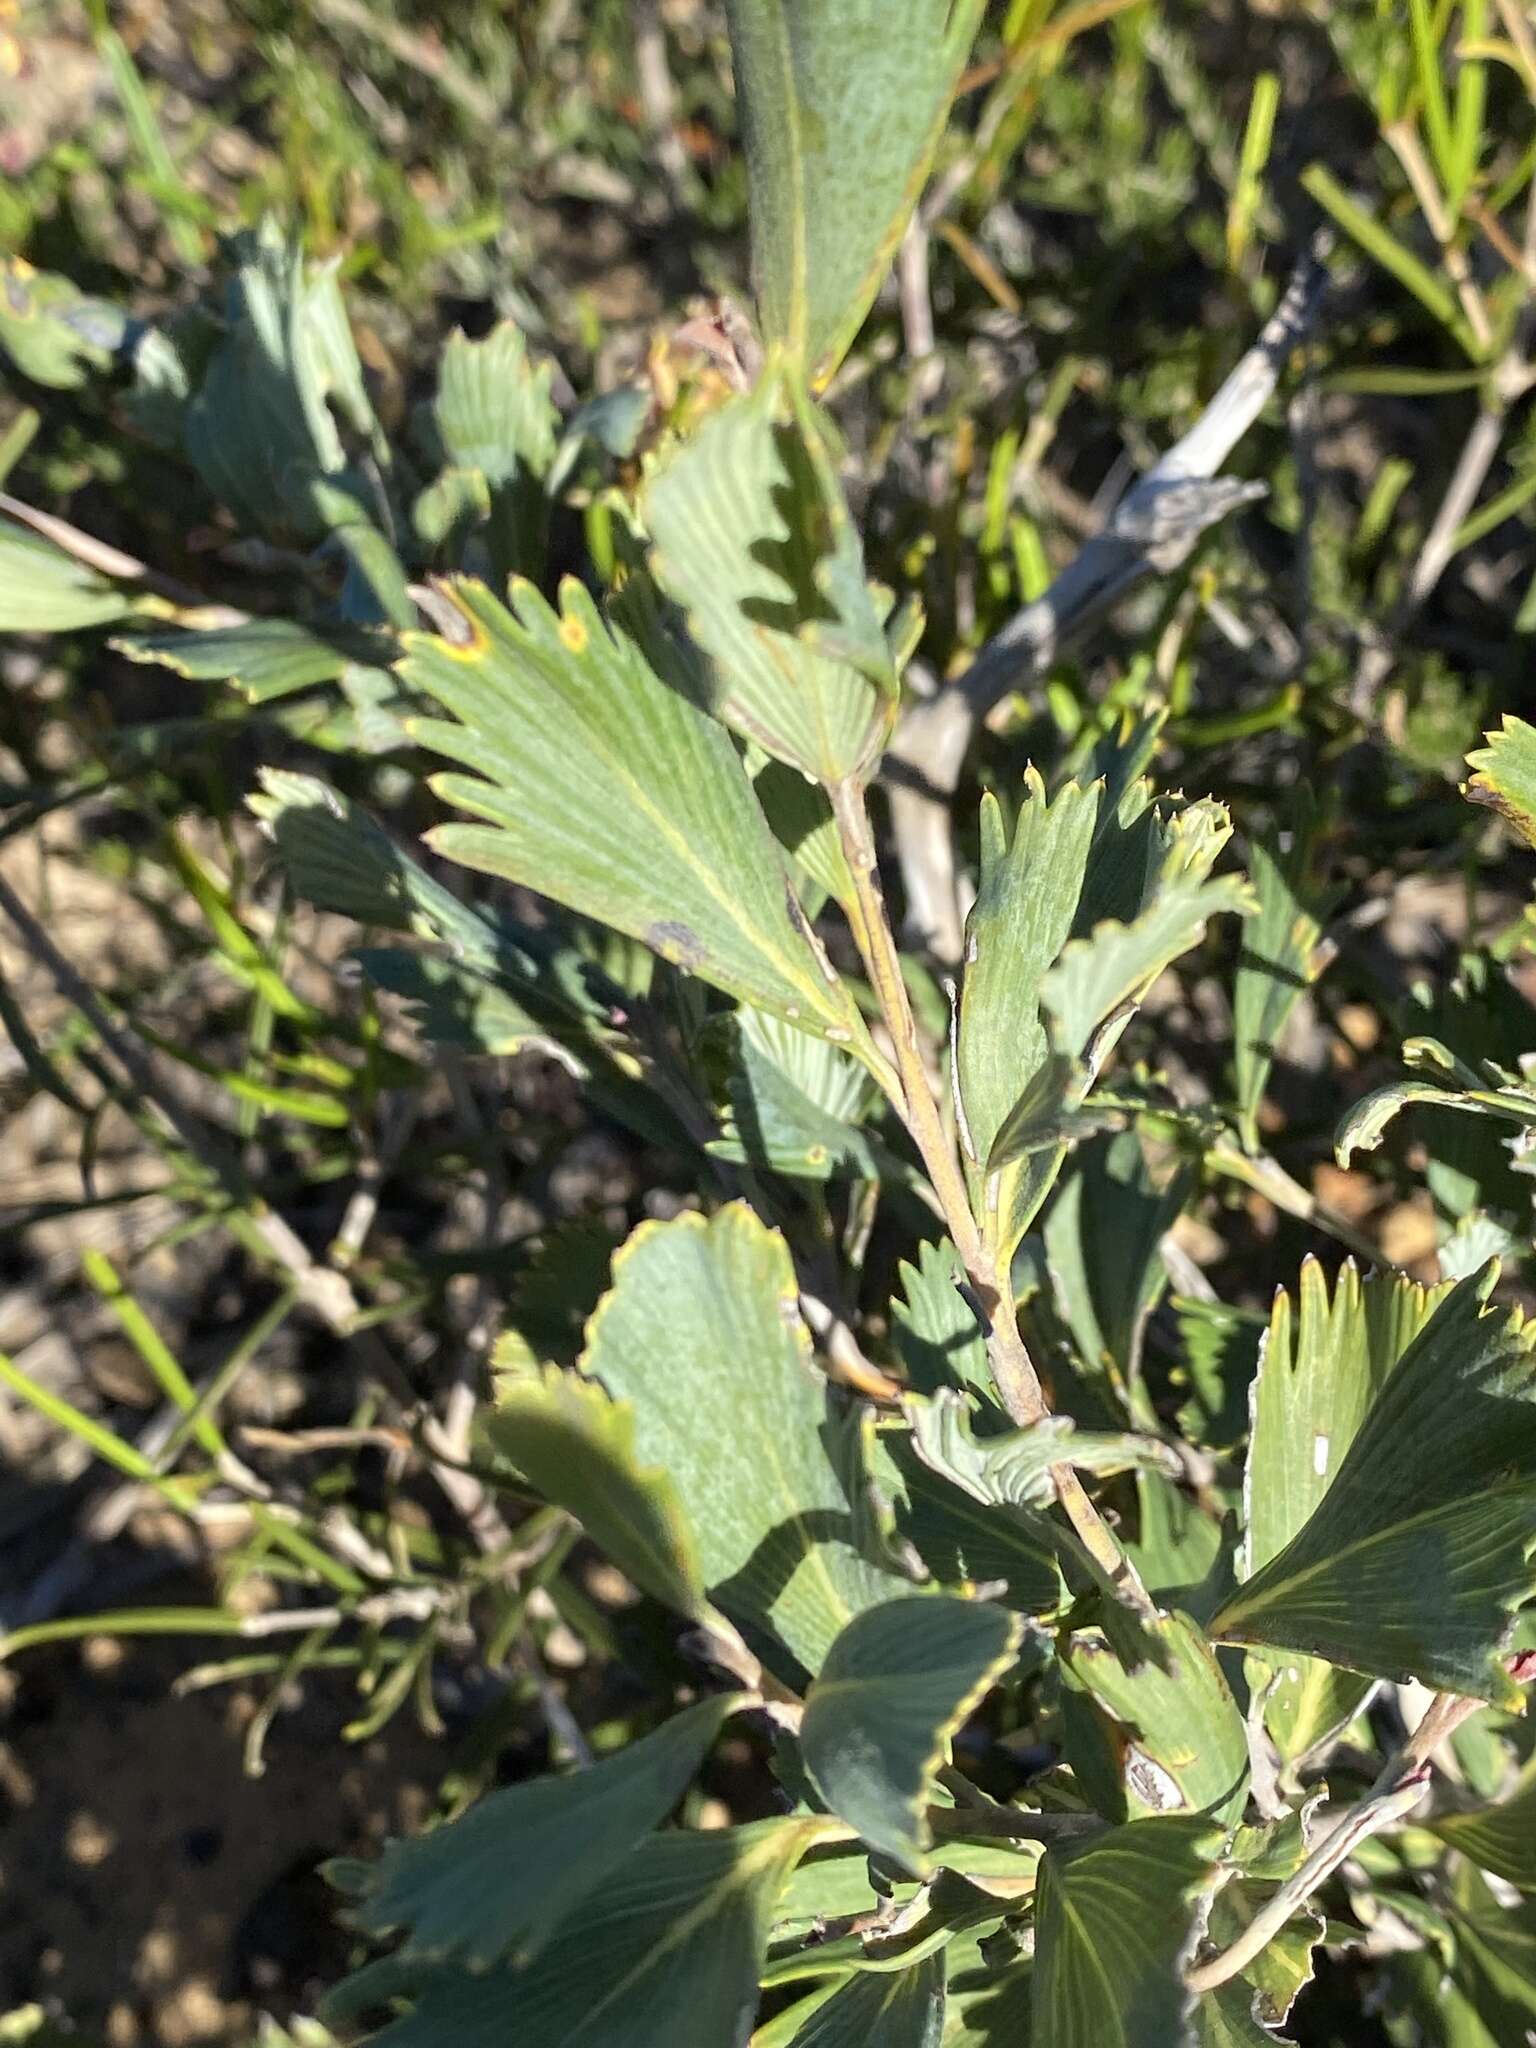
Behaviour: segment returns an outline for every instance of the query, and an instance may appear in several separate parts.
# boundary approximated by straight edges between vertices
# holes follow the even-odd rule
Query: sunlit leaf
[[[1362,1280],[1352,1261],[1341,1267],[1331,1293],[1323,1268],[1311,1258],[1302,1265],[1297,1302],[1282,1290],[1276,1294],[1251,1396],[1252,1429],[1244,1483],[1244,1538],[1238,1570],[1245,1579],[1269,1563],[1299,1533],[1327,1492],[1379,1391],[1448,1289],[1428,1290],[1391,1274],[1374,1274]],[[1265,1694],[1265,1723],[1283,1758],[1300,1757],[1355,1715],[1370,1692],[1370,1679],[1299,1654],[1274,1657],[1250,1656],[1251,1683]]]
[[[764,336],[793,348],[819,382],[829,377],[863,320],[914,205],[982,10],[980,0],[912,0],[895,11],[883,0],[847,0],[833,9],[823,0],[730,0],[727,8],[749,181],[753,274]]]
[[[1247,1792],[1249,1762],[1244,1721],[1214,1654],[1201,1631],[1185,1614],[1161,1614],[1145,1627],[1156,1646],[1132,1669],[1123,1662],[1100,1629],[1078,1631],[1066,1637],[1059,1650],[1064,1667],[1095,1703],[1108,1724],[1105,1731],[1114,1766],[1116,1797],[1108,1816],[1119,1821],[1175,1810],[1228,1822],[1240,1814]]]
[[[1458,1284],[1434,1311],[1381,1386],[1315,1508],[1297,1534],[1255,1572],[1211,1621],[1220,1639],[1311,1654],[1362,1673],[1513,1704],[1520,1696],[1500,1661],[1516,1607],[1536,1593],[1530,1556],[1536,1537],[1536,1374],[1530,1331],[1518,1318],[1483,1306],[1497,1273],[1490,1271]]]
[[[664,460],[647,484],[643,510],[655,543],[651,564],[660,587],[682,607],[692,639],[702,654],[700,692],[712,711],[771,755],[823,783],[833,782],[871,761],[894,713],[897,682],[878,612],[865,579],[862,550],[837,480],[824,423],[787,377],[775,373],[716,413]]]
[[[119,586],[19,524],[0,517],[0,631],[22,633],[65,632],[107,623],[131,613],[135,608],[133,597]]]
[[[516,585],[516,617],[482,585],[460,580],[450,590],[465,623],[465,645],[423,635],[409,635],[405,679],[454,715],[420,722],[419,738],[469,771],[441,774],[435,785],[446,799],[484,822],[439,826],[431,842],[454,859],[522,883],[641,940],[666,959],[787,1020],[860,1047],[868,1042],[850,996],[823,958],[790,891],[784,864],[729,737],[705,714],[661,682],[629,636],[603,619],[582,587],[567,582],[562,613],[555,613],[527,584]]]
[[[695,1543],[671,1480],[663,1470],[642,1466],[635,1451],[635,1418],[627,1404],[613,1401],[598,1384],[555,1369],[539,1375],[504,1377],[498,1382],[496,1410],[485,1422],[486,1434],[540,1494],[564,1507],[579,1520],[592,1540],[641,1588],[680,1613],[700,1618],[707,1610]]]
[[[592,1318],[582,1368],[634,1409],[634,1453],[643,1465],[664,1467],[695,1533],[702,1576],[712,1598],[738,1625],[779,1638],[799,1666],[814,1674],[840,1630],[859,1612],[900,1592],[902,1582],[867,1563],[854,1548],[849,1502],[822,1437],[828,1423],[828,1390],[811,1362],[808,1335],[797,1313],[795,1279],[783,1239],[738,1203],[707,1221],[693,1214],[641,1226],[614,1261],[614,1285]]]

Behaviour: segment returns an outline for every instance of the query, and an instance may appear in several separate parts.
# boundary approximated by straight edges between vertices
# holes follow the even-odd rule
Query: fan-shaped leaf
[[[581,1367],[633,1408],[635,1454],[645,1466],[664,1466],[697,1538],[703,1583],[727,1615],[752,1630],[776,1636],[803,1669],[815,1673],[838,1632],[860,1611],[899,1592],[902,1582],[867,1563],[855,1549],[849,1502],[827,1449],[828,1389],[811,1362],[808,1335],[798,1315],[795,1279],[784,1241],[741,1204],[731,1204],[707,1223],[697,1215],[641,1225],[614,1261],[614,1285],[592,1317]]]
[[[941,1597],[889,1601],[854,1618],[834,1642],[807,1697],[799,1738],[805,1767],[821,1796],[872,1847],[915,1873],[921,1870],[928,1838],[922,1799],[949,1737],[1013,1658],[1022,1624],[999,1607]]]
[[[404,1930],[403,1954],[433,1961],[456,1959],[473,1971],[506,1962],[525,1967],[545,1947],[565,1919],[623,1863],[677,1803],[728,1718],[744,1704],[747,1696],[723,1695],[699,1702],[603,1762],[563,1777],[547,1777],[487,1794],[458,1819],[417,1838],[394,1841],[365,1873],[363,1893],[350,1912],[359,1928],[377,1938]]]
[[[663,1470],[643,1467],[636,1456],[634,1414],[627,1404],[611,1400],[600,1386],[557,1369],[535,1376],[502,1378],[498,1383],[496,1412],[486,1422],[488,1436],[542,1496],[565,1507],[580,1521],[590,1537],[640,1588],[682,1614],[701,1618],[707,1611],[695,1542],[671,1481]]]
[[[1297,1534],[1256,1570],[1210,1624],[1217,1638],[1303,1652],[1372,1676],[1417,1679],[1436,1688],[1509,1703],[1520,1697],[1499,1660],[1514,1608],[1536,1590],[1529,1558],[1536,1536],[1536,1378],[1531,1331],[1517,1319],[1482,1306],[1496,1275],[1493,1269],[1456,1286],[1435,1309],[1380,1388],[1319,1501]]]
[[[136,662],[161,665],[192,681],[229,681],[252,703],[268,702],[320,683],[338,679],[352,661],[375,662],[389,658],[383,637],[371,639],[355,629],[327,635],[285,619],[261,617],[237,626],[204,631],[139,634],[114,638],[113,647]]]
[[[1487,744],[1467,757],[1467,766],[1474,771],[1463,791],[1472,801],[1496,808],[1515,831],[1530,844],[1536,845],[1536,726],[1513,715],[1506,715],[1499,730],[1485,735]]]
[[[851,998],[821,955],[790,890],[783,862],[730,739],[709,717],[661,682],[629,636],[605,622],[579,584],[565,584],[563,613],[555,614],[529,585],[516,585],[516,618],[482,585],[460,580],[450,590],[465,623],[466,643],[409,635],[405,680],[447,707],[456,722],[425,720],[418,729],[425,743],[474,772],[441,775],[435,784],[446,799],[486,822],[438,827],[432,842],[453,858],[522,883],[643,941],[664,957],[777,1015],[861,1048],[868,1043]]]
[[[0,518],[0,631],[20,633],[71,631],[119,619],[135,610],[134,598],[110,580],[17,523]]]
[[[676,1831],[652,1836],[624,1858],[529,1966],[472,1972],[391,1957],[360,1972],[330,1996],[325,2017],[336,2021],[401,1996],[412,2006],[374,2037],[381,2048],[565,2048],[669,2048],[695,2042],[721,2048],[745,2048],[757,1999],[757,1976],[776,1900],[797,1859],[836,1824],[810,1820],[773,1820],[742,1828],[699,1833]]]
[[[1276,1295],[1251,1394],[1251,1439],[1245,1471],[1245,1532],[1238,1570],[1246,1578],[1271,1560],[1296,1536],[1327,1491],[1379,1390],[1448,1289],[1427,1290],[1391,1274],[1362,1279],[1351,1261],[1340,1270],[1331,1296],[1322,1266],[1308,1258],[1301,1270],[1297,1305],[1282,1291]],[[1266,1693],[1265,1723],[1283,1758],[1299,1758],[1354,1716],[1371,1692],[1370,1680],[1309,1657],[1250,1657],[1252,1684]]]
[[[768,340],[787,342],[820,382],[830,376],[864,318],[918,195],[982,10],[982,0],[845,0],[730,0],[727,8],[749,175],[753,273],[762,327]]]
[[[1484,1869],[1527,1892],[1536,1892],[1536,1776],[1528,1773],[1514,1794],[1503,1802],[1468,1812],[1446,1814],[1429,1824],[1435,1834]]]
[[[881,742],[895,708],[897,681],[876,607],[865,580],[862,551],[834,472],[822,422],[786,376],[777,372],[715,414],[669,456],[649,481],[643,509],[655,543],[651,566],[661,587],[683,607],[692,639],[704,656],[702,688],[711,711],[769,753],[824,784],[866,766]]]
[[[1202,1897],[1213,1883],[1220,1832],[1199,1818],[1167,1817],[1131,1823],[1081,1847],[1050,1849],[1040,1868],[1032,2003],[1035,2037],[1052,2048],[1174,2048],[1183,2040],[1190,2001],[1181,1978],[1182,1965],[1198,1935]]]
[[[945,2038],[945,1958],[942,1951],[908,1970],[859,1974],[837,1989],[794,2033],[788,2048],[940,2048]]]
[[[1212,1650],[1195,1624],[1185,1614],[1160,1614],[1146,1628],[1155,1643],[1141,1662],[1129,1669],[1099,1629],[1069,1635],[1060,1650],[1062,1664],[1108,1719],[1108,1745],[1114,1763],[1115,1805],[1109,1817],[1121,1820],[1176,1810],[1229,1822],[1240,1813],[1247,1793],[1249,1761],[1244,1721]]]

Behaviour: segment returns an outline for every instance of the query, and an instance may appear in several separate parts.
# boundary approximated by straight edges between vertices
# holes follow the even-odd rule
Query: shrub
[[[269,761],[252,805],[298,895],[387,937],[359,965],[453,1056],[542,1047],[616,1120],[699,1159],[699,1201],[635,1229],[597,1290],[576,1267],[554,1276],[580,1343],[509,1330],[472,1446],[435,1447],[439,1473],[577,1527],[673,1625],[688,1662],[677,1710],[587,1767],[484,1793],[439,1827],[332,1872],[358,1934],[385,1947],[334,1994],[326,2023],[375,2022],[389,2048],[757,2043],[757,2048],[1258,2045],[1285,2022],[1321,1951],[1347,1958],[1356,2006],[1386,2005],[1401,2041],[1514,2041],[1533,2027],[1531,1787],[1518,1717],[1533,1660],[1536,1361],[1489,1252],[1525,1252],[1529,1219],[1478,1192],[1525,1159],[1536,1094],[1468,1017],[1502,982],[1474,962],[1403,1049],[1411,1071],[1355,1104],[1337,1140],[1345,1164],[1403,1110],[1474,1119],[1438,1284],[1306,1262],[1263,1322],[1191,1285],[1167,1303],[1172,1229],[1197,1184],[1240,1183],[1317,1222],[1317,1205],[1263,1152],[1263,1114],[1280,1034],[1326,965],[1328,806],[1301,806],[1237,861],[1228,806],[1153,784],[1166,705],[1146,696],[968,802],[958,768],[978,723],[1134,579],[1177,570],[1207,528],[1255,494],[1212,473],[1266,400],[1316,307],[1317,262],[1306,258],[1235,383],[1044,599],[1019,611],[957,676],[929,675],[913,596],[872,582],[829,392],[900,243],[978,27],[979,0],[733,0],[730,17],[749,189],[755,317],[695,323],[703,366],[674,389],[596,396],[566,417],[516,328],[450,341],[408,437],[385,433],[352,342],[337,281],[268,227],[234,245],[221,304],[130,335],[62,282],[22,278],[30,375],[126,361],[134,418],[266,545],[302,562],[301,594],[279,615],[225,614],[35,518],[0,530],[0,607],[14,630],[113,629],[122,652],[271,704],[323,704],[302,737],[337,754],[335,777]],[[324,1552],[337,1621],[309,1612],[309,1652],[342,1620],[421,1629],[377,1676],[381,1706],[397,1705],[477,1586],[469,1565],[408,1562],[391,1586]],[[1192,1108],[1148,1059],[1147,1008],[1215,932],[1236,945],[1225,1097]],[[728,1727],[746,1731],[772,1766],[774,1810],[719,1829],[669,1824]],[[429,761],[444,819],[409,849],[336,784],[368,752]],[[238,1207],[250,1191],[156,1081],[129,1031],[83,996],[104,1057],[171,1120],[185,1163]],[[1467,791],[1536,842],[1536,732],[1512,718],[1473,757]],[[180,868],[237,969],[295,1024],[303,1005],[188,851]],[[238,1473],[229,1444],[162,1360],[208,1463],[190,1479],[97,1444],[177,1504]],[[343,1331],[359,1309],[257,1203],[244,1228]],[[1495,373],[1478,315],[1389,238],[1361,236]],[[1445,99],[1432,37],[1426,119],[1469,185],[1476,138]],[[573,482],[585,512],[586,574],[546,587]],[[326,1124],[329,1096],[247,1076],[247,1100]],[[1177,1329],[1178,1373],[1146,1354],[1160,1303]],[[259,1509],[268,1536],[314,1568],[315,1540]],[[1396,1721],[1389,1686],[1422,1688],[1416,1720]],[[1475,1149],[1488,1123],[1514,1135],[1513,1155]],[[512,886],[459,893],[455,866]]]

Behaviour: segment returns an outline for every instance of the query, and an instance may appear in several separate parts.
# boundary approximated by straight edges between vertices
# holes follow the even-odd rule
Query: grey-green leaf
[[[417,505],[418,523],[447,517],[447,526],[473,531],[477,509],[483,503],[489,572],[498,584],[514,573],[535,577],[542,571],[548,514],[544,481],[556,453],[558,414],[550,394],[551,367],[530,364],[523,336],[514,324],[503,321],[479,341],[456,331],[444,350],[431,422],[444,459],[444,474]]]
[[[764,336],[789,345],[819,384],[830,376],[855,335],[881,281],[917,197],[982,11],[979,0],[796,0],[728,0],[727,8],[748,167],[753,276]]]
[[[488,1436],[542,1496],[564,1507],[580,1521],[593,1542],[643,1590],[681,1614],[701,1619],[708,1613],[695,1540],[672,1483],[664,1470],[644,1466],[635,1450],[635,1417],[628,1404],[613,1401],[597,1383],[555,1370],[499,1380],[496,1409],[485,1425]]]
[[[840,1630],[860,1611],[899,1592],[902,1581],[867,1563],[854,1546],[849,1502],[825,1444],[829,1390],[811,1362],[808,1335],[798,1315],[795,1277],[784,1241],[741,1204],[731,1204],[709,1221],[690,1213],[666,1224],[643,1223],[614,1261],[614,1284],[590,1323],[582,1367],[633,1408],[635,1454],[643,1465],[665,1467],[698,1541],[701,1575],[711,1596],[732,1620],[781,1641],[799,1668],[814,1674]]]
[[[1061,1662],[1115,1726],[1118,1790],[1114,1820],[1177,1810],[1227,1823],[1239,1816],[1248,1792],[1249,1762],[1244,1721],[1215,1656],[1200,1629],[1182,1613],[1160,1614],[1147,1625],[1148,1655],[1132,1669],[1123,1662],[1100,1629],[1078,1631],[1067,1637],[1060,1650]]]
[[[1213,1883],[1221,1832],[1200,1818],[1164,1817],[1124,1825],[1078,1849],[1051,1848],[1040,1867],[1032,2005],[1035,2037],[1052,2048],[1178,2048],[1191,2002],[1180,1977],[1183,1963],[1197,1936],[1200,1899]]]
[[[134,661],[161,665],[192,681],[229,681],[252,703],[265,703],[320,683],[338,679],[351,661],[388,660],[388,651],[382,639],[373,642],[356,630],[329,635],[281,618],[258,618],[237,626],[200,631],[135,634],[114,638],[113,646]]]
[[[918,1453],[929,1467],[978,1501],[1037,1511],[1047,1508],[1056,1496],[1050,1468],[1061,1464],[1105,1474],[1148,1467],[1176,1474],[1179,1468],[1173,1453],[1155,1439],[1131,1434],[1078,1431],[1067,1417],[1049,1416],[1029,1427],[983,1438],[974,1435],[963,1397],[942,1391],[929,1401],[911,1397],[903,1403]]]
[[[945,1957],[943,1951],[901,1972],[859,1973],[833,1993],[793,2036],[789,2048],[942,2048],[945,2023]]]
[[[1536,846],[1536,726],[1513,715],[1506,715],[1499,730],[1485,735],[1486,745],[1467,756],[1467,766],[1474,771],[1463,790],[1470,800],[1495,808],[1526,843]]]
[[[828,1832],[825,1821],[768,1820],[748,1827],[697,1833],[674,1831],[653,1835],[624,1858],[529,1966],[475,1972],[391,1957],[360,1972],[328,2000],[326,2018],[340,2019],[404,1995],[411,2007],[375,2036],[378,2048],[561,2048],[677,2048],[684,2042],[745,2048],[757,2002],[757,1977],[776,1900],[798,1857]]]
[[[1494,1268],[1461,1283],[1440,1303],[1380,1388],[1323,1496],[1299,1532],[1249,1578],[1213,1619],[1210,1632],[1220,1639],[1301,1652],[1371,1675],[1512,1704],[1520,1697],[1500,1658],[1517,1607],[1536,1593],[1530,1553],[1536,1542],[1536,1375],[1531,1331],[1517,1315],[1489,1311],[1484,1304],[1497,1272]]]
[[[1239,1127],[1248,1149],[1258,1147],[1257,1115],[1281,1035],[1300,997],[1321,972],[1328,956],[1320,943],[1322,924],[1330,899],[1315,874],[1313,821],[1308,816],[1295,831],[1286,850],[1260,839],[1249,847],[1249,869],[1258,901],[1257,913],[1247,922],[1233,995],[1234,1073]]]
[[[1037,773],[1031,768],[1011,840],[996,797],[984,795],[980,811],[981,861],[977,895],[967,923],[964,980],[959,1014],[957,1049],[960,1093],[975,1158],[988,1164],[1001,1129],[1049,1056],[1050,1047],[1040,1005],[1042,982],[1072,933],[1102,792],[1069,782],[1052,801]]]
[[[1436,1835],[1484,1869],[1529,1893],[1536,1892],[1536,1776],[1528,1771],[1513,1794],[1500,1803],[1466,1812],[1452,1812],[1428,1824]]]
[[[393,1841],[367,1873],[365,1895],[351,1907],[355,1924],[377,1939],[403,1931],[403,1953],[431,1961],[455,1960],[477,1972],[505,1962],[524,1967],[543,1950],[560,1926],[670,1812],[697,1771],[727,1719],[744,1704],[744,1695],[722,1695],[701,1701],[604,1761],[571,1775],[544,1778],[489,1793],[459,1818],[418,1838]]]
[[[655,543],[651,566],[660,587],[682,607],[693,642],[704,657],[700,681],[711,711],[768,753],[824,784],[868,765],[887,731],[899,689],[878,612],[865,579],[862,550],[836,476],[824,423],[786,374],[773,372],[751,392],[731,400],[667,457],[648,482],[643,511]]]
[[[0,631],[24,634],[72,631],[120,619],[136,609],[133,597],[109,579],[18,524],[0,518]]]
[[[996,1606],[938,1596],[894,1600],[858,1615],[835,1640],[806,1699],[799,1740],[805,1767],[825,1802],[875,1850],[920,1874],[929,1837],[921,1803],[948,1739],[1013,1658],[1022,1628],[1017,1617]]]
[[[528,584],[515,585],[517,617],[480,584],[462,580],[445,587],[464,621],[464,642],[409,635],[405,679],[454,715],[419,723],[419,738],[469,771],[440,775],[434,784],[446,799],[484,822],[438,827],[431,842],[452,858],[524,884],[641,940],[665,958],[774,1014],[862,1050],[869,1044],[851,996],[829,967],[794,900],[783,862],[730,739],[704,712],[662,683],[629,635],[604,620],[582,587],[568,581],[558,615]]]

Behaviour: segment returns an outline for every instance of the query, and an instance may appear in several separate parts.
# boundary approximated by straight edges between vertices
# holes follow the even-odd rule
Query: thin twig
[[[1437,1695],[1417,1729],[1386,1763],[1367,1796],[1349,1809],[1321,1840],[1294,1875],[1275,1891],[1228,1949],[1194,1966],[1184,1976],[1188,1989],[1198,1995],[1217,1988],[1250,1964],[1345,1860],[1367,1839],[1404,1818],[1418,1804],[1429,1784],[1431,1755],[1456,1727],[1485,1704],[1482,1700],[1447,1693]]]
[[[846,779],[830,788],[831,806],[854,887],[849,921],[893,1044],[897,1071],[886,1090],[917,1146],[963,1264],[985,1326],[990,1371],[1004,1406],[1017,1427],[1031,1427],[1049,1413],[1041,1382],[1018,1325],[1010,1274],[1002,1271],[975,1217],[959,1156],[949,1136],[922,1055],[918,1033],[881,890],[874,839],[862,787]],[[1127,1605],[1148,1619],[1156,1611],[1135,1570],[1068,1463],[1050,1468],[1059,1503],[1094,1568]]]

